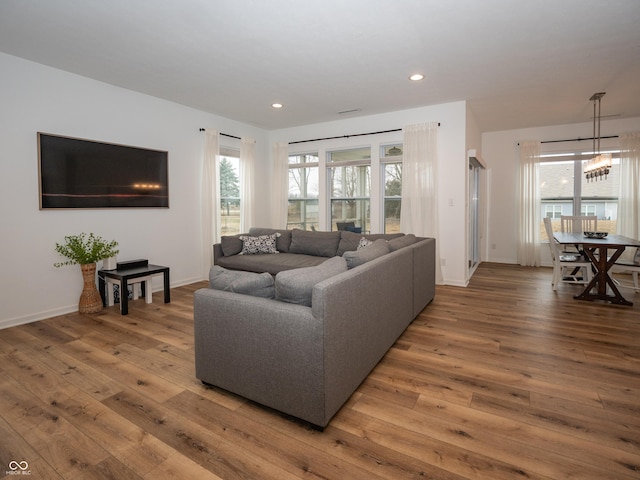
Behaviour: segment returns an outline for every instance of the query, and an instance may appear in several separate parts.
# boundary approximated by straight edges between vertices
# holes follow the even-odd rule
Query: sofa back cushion
[[[357,249],[360,239],[364,237],[369,240],[374,241],[380,239],[391,240],[395,238],[399,238],[404,236],[404,233],[388,234],[366,234],[356,233],[349,231],[341,231],[341,236],[336,255],[342,256],[346,251],[353,251]]]
[[[224,256],[230,256],[238,254],[242,251],[243,243],[240,237],[242,234],[237,235],[223,236],[221,238],[221,246]]]
[[[291,243],[289,250],[290,253],[304,254],[325,257],[335,257],[340,240],[341,231],[331,232],[306,231],[298,229],[292,230]]]
[[[228,270],[215,264],[210,270],[209,278],[210,288],[214,289],[227,291],[259,297],[270,298],[275,298],[275,289],[273,276],[268,273],[257,273],[233,270]]]
[[[326,279],[347,271],[347,264],[344,258],[336,256],[327,260],[318,266],[308,267],[284,271],[277,274],[275,278],[275,298],[280,301],[308,306],[311,306],[313,286]]]
[[[389,243],[386,239],[379,239],[363,248],[361,248],[355,251],[348,251],[343,254],[349,269],[356,267],[390,252]]]
[[[389,243],[389,250],[392,252],[410,245],[417,242],[417,237],[413,234],[408,234],[401,237],[399,237],[389,240],[388,245]]]

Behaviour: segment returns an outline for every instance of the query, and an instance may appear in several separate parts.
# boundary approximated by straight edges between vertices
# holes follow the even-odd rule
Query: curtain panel
[[[439,229],[437,179],[437,122],[407,125],[403,129],[403,143],[402,182],[400,226],[401,232],[412,233],[418,236],[431,237],[436,238],[436,284],[442,284],[443,280],[439,250]]]
[[[289,178],[288,157],[288,143],[284,142],[278,142],[272,146],[272,153],[274,161],[273,177],[272,214],[272,218],[275,228],[282,229],[287,229],[288,213]]]
[[[249,138],[243,137],[241,141],[239,165],[239,170],[241,186],[241,208],[240,231],[247,232],[250,228],[254,226],[253,211],[252,207],[253,203],[255,158],[255,140]]]
[[[202,216],[201,220],[202,228],[202,250],[203,258],[204,278],[208,278],[210,268],[213,264],[213,245],[220,241],[220,226],[218,221],[219,217],[220,202],[219,191],[219,132],[211,129],[205,129],[205,140],[203,160],[202,182],[201,189],[201,208]]]
[[[535,140],[531,141],[519,141],[518,202],[518,214],[519,218],[518,227],[517,253],[518,263],[523,266],[540,266],[540,228],[541,224],[540,211],[539,171],[540,155],[540,141]]]
[[[632,133],[625,133],[620,135],[620,189],[618,205],[617,233],[635,239],[640,239],[640,132],[634,132]]]

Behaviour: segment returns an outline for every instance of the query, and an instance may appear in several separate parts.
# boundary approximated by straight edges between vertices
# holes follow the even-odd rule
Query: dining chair
[[[582,233],[586,231],[597,231],[597,216],[569,216],[561,215],[561,220],[560,224],[562,233]],[[573,246],[565,245],[564,247],[567,252],[575,254],[579,252],[579,246]]]
[[[551,218],[545,217],[543,221],[549,241],[553,266],[552,286],[553,290],[557,290],[557,287],[560,282],[581,284],[586,285],[591,281],[593,275],[591,262],[583,257],[579,252],[573,253],[562,252],[559,244],[554,237],[551,222]]]
[[[348,230],[349,227],[355,227],[355,222],[351,221],[347,221],[349,222],[336,222],[337,230],[341,231],[345,231]]]
[[[579,216],[569,216],[561,215],[561,232],[572,233],[582,233],[586,231],[597,231],[597,215]]]
[[[639,279],[640,273],[640,247],[635,249],[636,250],[632,260],[630,262],[624,261],[616,262],[611,269],[611,273],[629,273],[632,275],[633,287],[629,287],[634,289],[636,293],[640,291],[640,283]],[[622,287],[630,286],[622,283],[621,284],[619,280],[615,283]]]

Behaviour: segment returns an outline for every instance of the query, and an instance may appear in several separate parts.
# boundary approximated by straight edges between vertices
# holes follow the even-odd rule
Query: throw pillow
[[[371,241],[364,237],[362,237],[359,242],[357,248],[357,250],[359,250],[366,247],[372,243],[374,243]]]
[[[348,251],[343,254],[349,269],[356,267],[381,256],[389,253],[389,248],[388,241],[383,239],[378,239],[369,245],[356,251]]]
[[[252,236],[239,236],[243,243],[242,251],[238,254],[242,255],[269,254],[279,253],[276,247],[276,239],[279,234],[275,233],[270,235]]]
[[[276,275],[275,282],[275,298],[280,301],[308,306],[311,306],[313,287],[318,283],[326,279],[341,273],[347,271],[347,265],[345,259],[341,257],[332,257],[321,264],[317,266],[288,270],[280,272]]]
[[[264,227],[251,227],[249,230],[249,235],[253,236],[270,235],[274,233],[280,233],[276,240],[276,247],[279,252],[288,253],[291,242],[291,235],[292,231],[284,229],[276,229]]]
[[[210,269],[209,279],[210,288],[214,289],[267,298],[274,298],[275,294],[274,280],[272,275],[268,273],[257,273],[231,270],[215,265]]]

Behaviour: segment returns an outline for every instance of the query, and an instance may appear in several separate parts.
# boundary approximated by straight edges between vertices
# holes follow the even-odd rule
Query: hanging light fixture
[[[594,112],[593,117],[593,148],[594,158],[586,162],[584,170],[585,176],[587,181],[605,179],[609,173],[612,165],[611,154],[600,154],[600,124],[601,112],[600,107],[602,98],[606,92],[600,92],[592,95],[590,99],[593,103]],[[597,120],[597,132],[596,129],[596,118]]]

